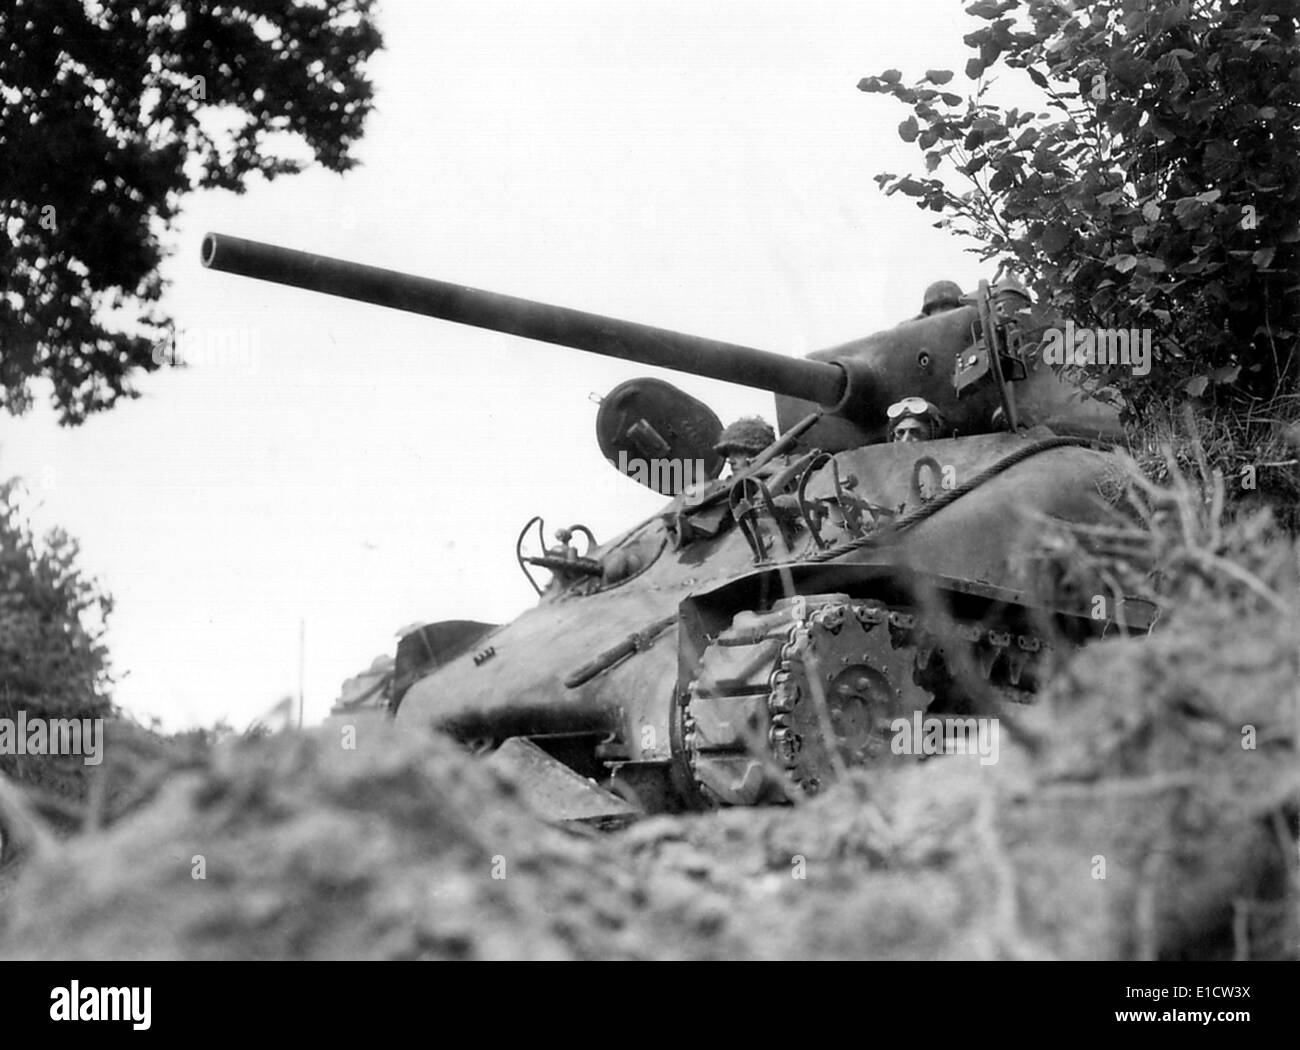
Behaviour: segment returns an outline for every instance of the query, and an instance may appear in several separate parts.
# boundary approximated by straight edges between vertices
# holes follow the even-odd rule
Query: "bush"
[[[0,483],[0,718],[14,719],[23,710],[30,717],[69,718],[101,717],[112,714],[110,668],[104,638],[113,601],[78,567],[79,544],[60,529],[52,530],[42,541],[35,538],[17,502],[17,481]],[[51,764],[47,755],[37,762],[10,755],[0,755],[0,771],[23,780],[40,781]]]
[[[927,175],[877,175],[886,194],[900,192],[943,217],[934,224],[976,238],[979,258],[998,261],[1030,283],[1040,302],[1029,321],[1040,329],[1070,319],[1078,327],[1152,331],[1153,372],[1138,378],[1122,367],[1088,367],[1086,377],[1097,392],[1116,396],[1134,417],[1172,397],[1205,397],[1247,414],[1280,393],[1300,392],[1295,318],[1300,292],[1295,276],[1300,240],[1300,65],[1295,58],[1295,9],[1287,0],[1212,0],[1194,5],[1115,0],[1066,5],[1053,0],[977,0],[965,10],[988,24],[963,38],[974,53],[964,72],[979,84],[968,99],[945,88],[954,73],[934,69],[909,87],[896,69],[860,81],[861,90],[890,95],[913,109],[898,134],[924,151]],[[1044,112],[1006,109],[987,101],[988,72],[999,67],[1028,77],[1042,92]],[[954,173],[968,188],[950,186],[940,169]]]

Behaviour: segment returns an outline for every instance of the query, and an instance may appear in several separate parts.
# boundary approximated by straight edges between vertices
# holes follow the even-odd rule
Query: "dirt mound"
[[[1300,956],[1300,928],[1297,924],[1296,829],[1300,799],[1300,623],[1295,615],[1240,614],[1223,607],[1182,611],[1177,624],[1146,639],[1110,642],[1078,657],[1043,698],[1053,726],[1053,745],[1038,770],[1039,793],[1023,807],[1021,826],[1044,835],[1043,865],[1062,864],[1070,852],[1082,849],[1107,860],[1106,918],[1113,948],[1123,957]]]
[[[563,866],[584,845],[527,818],[511,797],[512,787],[444,741],[407,738],[379,723],[357,726],[356,748],[343,747],[336,729],[219,744],[204,769],[176,774],[151,804],[113,828],[34,850],[4,910],[3,945],[10,954],[41,957],[316,958],[567,954],[556,937],[530,936],[529,862]],[[476,917],[486,911],[500,918],[510,943],[496,943],[497,928],[476,927]],[[492,878],[494,859],[507,878]]]
[[[1078,656],[1041,699],[1051,727],[1041,751],[1028,755],[1003,732],[998,763],[982,765],[977,756],[948,756],[860,773],[808,804],[782,809],[650,818],[614,835],[548,826],[530,816],[517,786],[442,739],[405,735],[386,723],[357,722],[354,749],[339,728],[222,743],[192,765],[155,756],[154,774],[134,782],[153,796],[116,822],[60,841],[39,830],[0,909],[0,952],[17,958],[1094,958],[1282,956],[1299,954],[1295,836],[1300,779],[1295,617],[1188,615],[1151,639],[1099,643]],[[12,789],[2,800],[10,823],[15,810]]]

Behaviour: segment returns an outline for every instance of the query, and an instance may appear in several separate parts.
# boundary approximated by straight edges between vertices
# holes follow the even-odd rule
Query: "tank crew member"
[[[696,538],[716,536],[730,516],[726,501],[717,499],[718,494],[730,487],[731,481],[719,478],[705,485],[692,486],[684,493],[667,516],[666,523],[676,551],[682,549]],[[774,429],[760,417],[744,417],[730,424],[721,433],[713,449],[726,458],[732,476],[747,468],[755,457],[776,440]]]
[[[991,290],[991,297],[1006,317],[1028,308],[1033,304],[1028,292],[1020,281],[1013,276],[1009,275],[995,282]]]
[[[713,449],[726,457],[733,475],[746,468],[755,456],[774,442],[776,438],[773,428],[760,417],[744,417],[728,425],[722,432]]]
[[[945,425],[942,416],[933,404],[921,397],[907,397],[889,406],[888,413],[890,440],[894,442],[916,442],[934,440],[944,436]]]
[[[922,308],[920,317],[927,317],[933,314],[959,308],[962,304],[962,291],[959,285],[949,280],[940,280],[929,285],[924,292]]]

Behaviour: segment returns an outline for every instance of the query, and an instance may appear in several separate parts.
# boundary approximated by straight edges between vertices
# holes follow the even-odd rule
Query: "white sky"
[[[953,0],[822,2],[517,2],[385,0],[380,17],[388,48],[371,64],[378,104],[357,154],[363,166],[341,178],[319,170],[233,193],[192,196],[175,231],[166,305],[204,353],[195,366],[140,379],[141,397],[74,429],[59,428],[45,404],[20,420],[0,419],[0,475],[28,478],[37,525],[61,524],[82,541],[82,564],[116,596],[111,643],[123,706],[172,730],[225,718],[240,728],[297,688],[299,618],[306,619],[306,720],[323,718],[342,681],[394,646],[393,631],[411,622],[460,617],[502,621],[524,610],[533,594],[514,563],[513,542],[525,519],[540,512],[553,528],[582,521],[603,540],[656,510],[663,501],[608,467],[594,443],[595,394],[638,374],[660,374],[711,404],[723,420],[773,410],[767,394],[202,270],[198,263],[200,236],[212,229],[796,355],[889,327],[917,311],[925,284],[946,276],[969,288],[988,272],[904,196],[884,197],[871,179],[878,171],[917,171],[919,152],[896,137],[905,107],[855,88],[860,78],[896,66],[909,81],[931,67],[957,71],[948,89],[966,93],[964,34],[976,26]]]

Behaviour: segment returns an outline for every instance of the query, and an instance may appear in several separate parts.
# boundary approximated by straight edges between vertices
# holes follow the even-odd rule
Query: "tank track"
[[[980,675],[999,702],[1031,703],[1050,648],[1041,639],[959,619],[927,624],[913,608],[831,594],[798,596],[777,602],[769,612],[741,611],[702,654],[697,675],[686,690],[682,712],[682,737],[691,778],[706,801],[716,805],[752,805],[783,802],[815,792],[846,769],[891,759],[892,721],[919,712],[961,713],[965,698],[957,685],[957,672],[967,668]]]

